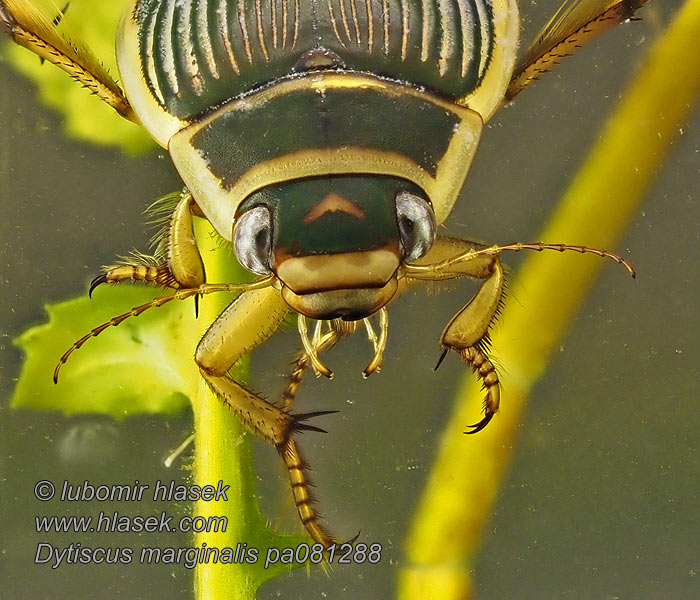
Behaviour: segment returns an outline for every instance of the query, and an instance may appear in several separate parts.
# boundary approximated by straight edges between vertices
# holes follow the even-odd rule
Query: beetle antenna
[[[193,296],[204,295],[217,292],[243,292],[267,287],[272,284],[273,276],[271,275],[250,283],[236,284],[206,284],[193,288],[184,288],[170,295],[158,297],[144,304],[134,307],[128,311],[112,318],[98,326],[76,341],[61,357],[54,371],[53,378],[54,383],[57,383],[61,367],[65,364],[72,353],[84,345],[88,340],[97,336],[111,326],[116,326],[131,317],[136,317],[152,307],[158,307],[175,300],[183,300]]]
[[[481,255],[497,255],[504,251],[513,251],[532,250],[540,252],[546,250],[554,250],[560,252],[569,250],[581,253],[591,253],[603,258],[608,258],[624,266],[632,277],[636,279],[636,271],[630,263],[619,255],[601,249],[579,245],[573,245],[557,243],[546,243],[542,242],[528,243],[517,242],[504,245],[496,245],[476,250],[469,250],[455,256],[432,264],[412,265],[405,265],[404,267],[407,275],[420,272],[446,269],[459,263],[467,261]]]

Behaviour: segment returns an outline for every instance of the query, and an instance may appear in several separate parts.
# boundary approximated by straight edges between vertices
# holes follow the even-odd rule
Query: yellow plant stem
[[[503,409],[484,431],[467,438],[463,433],[465,425],[475,420],[474,410],[482,394],[470,373],[460,388],[456,408],[448,425],[406,542],[406,566],[400,574],[398,597],[402,600],[463,600],[472,596],[471,568],[513,450],[513,444],[531,386],[539,379],[597,275],[607,262],[569,254],[536,255],[528,258],[518,276],[518,302],[508,302],[503,313],[502,326],[493,337],[493,349],[505,368],[501,378],[505,392]],[[578,243],[613,249],[634,215],[700,93],[700,0],[688,0],[662,38],[655,44],[641,72],[635,78],[545,230],[541,233],[541,240]]]

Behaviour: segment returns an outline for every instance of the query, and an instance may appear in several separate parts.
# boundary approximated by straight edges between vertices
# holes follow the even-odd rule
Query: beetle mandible
[[[334,540],[319,521],[308,487],[308,474],[295,440],[295,432],[321,429],[306,422],[327,412],[293,414],[292,404],[305,369],[332,377],[319,355],[363,322],[375,351],[363,375],[380,370],[388,332],[387,304],[411,284],[468,277],[484,281],[478,292],[448,323],[439,339],[443,355],[454,349],[476,373],[486,391],[483,418],[465,433],[476,433],[488,424],[500,405],[499,377],[489,355],[489,329],[497,317],[505,295],[505,277],[499,253],[509,250],[574,250],[611,258],[635,272],[623,259],[606,251],[580,246],[540,243],[493,246],[437,235],[462,189],[485,122],[504,104],[588,39],[629,18],[648,0],[568,0],[516,66],[519,22],[516,0],[136,0],[123,17],[117,36],[117,56],[123,91],[88,50],[70,42],[26,0],[0,0],[0,18],[16,42],[63,69],[127,119],[141,124],[169,153],[186,187],[175,203],[164,236],[167,251],[156,260],[107,267],[91,284],[141,281],[178,290],[114,318],[83,336],[62,356],[53,379],[72,352],[110,326],[164,303],[224,290],[242,292],[206,331],[194,355],[203,379],[254,433],[275,446],[286,465],[299,517],[313,539],[328,547]],[[279,328],[288,312],[296,312],[303,350],[281,401],[273,405],[244,387],[227,373],[233,364]],[[193,217],[206,218],[247,269],[262,277],[249,284],[208,283],[193,231]],[[368,318],[379,314],[379,334]],[[317,321],[312,334],[307,330],[309,318]]]

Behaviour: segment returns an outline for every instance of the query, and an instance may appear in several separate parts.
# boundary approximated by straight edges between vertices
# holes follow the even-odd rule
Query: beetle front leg
[[[184,287],[197,287],[205,281],[205,272],[203,262],[197,244],[194,232],[193,215],[201,213],[191,194],[187,192],[182,194],[182,196],[173,213],[169,227],[167,244],[168,252],[168,265],[175,279]]]
[[[229,306],[210,327],[198,345],[195,358],[204,379],[217,396],[238,415],[241,420],[258,436],[275,446],[287,469],[294,499],[300,519],[310,536],[317,542],[327,547],[335,542],[329,533],[321,526],[310,490],[311,483],[308,474],[308,466],[302,457],[293,437],[293,433],[306,430],[324,431],[303,421],[327,413],[323,412],[294,415],[284,406],[276,406],[252,392],[233,379],[227,372],[239,359],[272,334],[280,325],[288,309],[277,289],[268,288],[244,293]]]
[[[550,250],[562,252],[567,250],[592,254],[611,259],[626,267],[631,276],[635,277],[635,270],[625,259],[606,250],[578,245],[539,242],[531,243],[518,242],[504,245],[488,246],[474,242],[449,238],[438,238],[429,253],[414,264],[403,265],[403,288],[415,280],[442,281],[467,276],[486,280],[474,297],[447,325],[441,337],[441,345],[443,349],[438,366],[450,348],[454,349],[477,374],[487,393],[484,403],[484,417],[465,433],[476,433],[486,426],[498,409],[500,400],[500,388],[499,379],[494,366],[488,355],[489,340],[488,332],[500,311],[505,293],[505,274],[499,258],[500,252],[528,250],[539,251]]]
[[[197,205],[190,193],[185,191],[181,196],[170,218],[167,228],[164,232],[167,260],[151,264],[145,259],[141,262],[107,267],[104,272],[93,279],[90,288],[90,295],[99,284],[106,283],[116,284],[126,281],[140,281],[174,289],[199,287],[205,280],[205,273],[203,263],[198,249],[194,232],[193,215],[199,214]]]
[[[472,260],[468,258],[446,269],[440,268],[439,264],[445,257],[482,249],[487,246],[473,242],[448,238],[440,238],[436,242],[432,251],[418,263],[426,268],[420,275],[412,273],[411,278],[418,275],[420,279],[437,281],[465,275],[485,280],[478,292],[447,324],[441,336],[440,344],[443,349],[438,365],[450,349],[455,350],[479,377],[486,392],[484,403],[484,417],[477,423],[471,426],[467,433],[473,434],[483,429],[490,421],[499,408],[500,398],[500,385],[498,375],[488,354],[489,340],[488,332],[500,312],[506,288],[504,270],[498,255],[479,255]],[[435,267],[431,268],[430,262],[434,262]]]
[[[499,408],[500,398],[500,385],[498,375],[488,355],[489,338],[487,332],[499,313],[505,292],[505,280],[503,268],[498,257],[493,257],[492,273],[469,303],[455,315],[445,328],[441,337],[441,345],[444,349],[443,356],[450,349],[455,350],[474,371],[481,381],[486,393],[484,401],[484,417],[477,423],[470,426],[470,434],[476,433],[484,428],[490,421]]]

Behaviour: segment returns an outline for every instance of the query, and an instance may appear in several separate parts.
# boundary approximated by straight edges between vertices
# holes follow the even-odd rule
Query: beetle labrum
[[[468,277],[484,281],[479,291],[447,324],[439,341],[444,354],[454,349],[479,377],[486,391],[483,419],[466,431],[474,434],[486,426],[500,406],[499,379],[489,355],[489,328],[497,317],[505,292],[505,278],[500,252],[525,249],[591,252],[631,267],[617,255],[584,246],[539,243],[493,246],[436,235],[460,193],[485,123],[497,109],[586,40],[629,17],[648,0],[572,0],[563,6],[516,67],[519,21],[516,0],[136,0],[122,19],[117,40],[117,56],[124,92],[86,49],[72,44],[26,0],[0,0],[0,18],[16,42],[62,68],[126,118],[141,124],[168,151],[186,187],[175,203],[164,233],[166,251],[152,259],[107,268],[92,284],[142,281],[178,290],[109,320],[82,337],[61,358],[53,379],[72,352],[110,326],[169,301],[226,290],[242,292],[209,328],[196,349],[195,360],[206,383],[257,435],[275,446],[286,465],[299,517],[313,540],[328,546],[334,540],[319,522],[309,491],[306,468],[293,434],[320,428],[305,422],[326,412],[294,414],[291,407],[304,371],[311,367],[317,375],[333,376],[319,356],[363,321],[375,351],[364,376],[380,369],[388,331],[387,304],[410,284]],[[288,312],[296,312],[303,350],[281,401],[273,405],[244,387],[227,374],[233,363],[277,330]],[[249,284],[208,283],[193,232],[193,217],[207,219],[222,238],[232,244],[240,264],[262,277]],[[369,318],[378,313],[381,332],[375,332]],[[307,328],[308,318],[317,321],[311,336]]]

